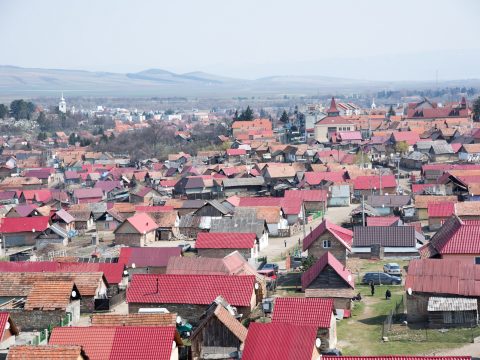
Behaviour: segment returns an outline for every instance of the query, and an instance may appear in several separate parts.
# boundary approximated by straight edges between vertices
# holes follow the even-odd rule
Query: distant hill
[[[397,82],[360,80],[323,76],[273,76],[250,80],[230,78],[202,72],[194,72],[179,74],[160,69],[150,69],[134,73],[120,73],[54,69],[26,68],[11,66],[0,66],[0,95],[47,96],[52,95],[57,97],[59,92],[65,91],[72,95],[99,96],[226,96],[269,94],[303,94],[316,93],[323,94],[347,91],[379,90],[406,87],[425,87],[432,86],[432,82]],[[465,86],[480,86],[480,80],[455,80],[444,84],[452,86],[458,84]]]

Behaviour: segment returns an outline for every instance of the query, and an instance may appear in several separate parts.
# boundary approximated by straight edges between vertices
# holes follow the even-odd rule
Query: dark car
[[[400,285],[402,281],[398,276],[394,276],[381,272],[368,272],[363,276],[362,280],[362,284],[370,284],[372,281],[374,285],[379,285],[383,284],[388,285]]]
[[[276,273],[278,273],[278,269],[279,269],[278,265],[273,263],[267,263],[262,266],[261,270],[272,270]]]
[[[336,349],[329,349],[324,351],[323,352],[322,350],[321,355],[338,356],[342,356],[342,352],[340,350]]]

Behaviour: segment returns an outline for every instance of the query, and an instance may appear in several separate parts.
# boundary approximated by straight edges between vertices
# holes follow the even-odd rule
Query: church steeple
[[[373,97],[371,107],[372,110],[376,109],[376,105]]]
[[[336,106],[336,103],[334,97],[332,97],[330,107],[327,112],[327,115],[330,116],[339,116],[339,111]]]
[[[61,99],[59,103],[58,108],[60,112],[65,113],[67,112],[66,103],[65,99],[64,98],[63,91],[62,94]]]

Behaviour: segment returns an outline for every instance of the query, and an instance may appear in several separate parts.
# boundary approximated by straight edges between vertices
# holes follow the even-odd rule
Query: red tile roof
[[[355,288],[354,283],[353,277],[348,269],[343,265],[329,252],[327,252],[313,265],[305,272],[301,276],[302,287],[304,291],[312,282],[325,268],[328,265],[344,280],[346,284],[350,286],[353,290]]]
[[[360,131],[351,131],[347,132],[339,132],[337,135],[340,141],[360,141],[362,140],[362,136]]]
[[[324,360],[471,360],[471,356],[426,356],[404,355],[392,355],[370,356],[331,356],[323,355],[322,358]]]
[[[252,296],[255,282],[255,276],[201,275],[166,275],[144,274],[134,274],[127,292],[127,303],[155,303],[178,304],[196,304],[207,305],[213,302],[217,296],[222,295],[228,302],[234,306],[250,306]]]
[[[352,244],[353,238],[353,232],[349,230],[335,224],[326,219],[320,224],[311,232],[303,239],[303,251],[306,251],[312,244],[316,240],[326,231],[330,232],[333,236],[339,240],[347,249],[350,249]]]
[[[331,324],[333,310],[334,308],[333,299],[317,298],[304,298],[284,297],[282,298],[277,298],[275,301],[272,317],[272,323],[288,323],[301,326],[301,325],[314,326],[318,328],[329,328]]]
[[[440,218],[448,217],[454,214],[455,212],[455,203],[453,202],[440,202],[438,203],[430,203],[427,205],[428,217],[442,217]]]
[[[125,221],[129,222],[140,234],[147,233],[153,231],[158,228],[158,226],[154,220],[148,215],[145,213],[139,213],[129,218]]]
[[[9,218],[5,218],[1,219],[0,228],[0,233],[10,233],[33,232],[34,231],[39,232],[46,230],[49,226],[50,216],[39,216],[37,217],[29,217]]]
[[[153,247],[149,248],[135,247],[122,247],[120,250],[120,254],[118,262],[129,267],[133,264],[137,267],[166,267],[168,263],[169,258],[175,256],[181,256],[181,249],[178,247]]]
[[[328,194],[327,190],[286,190],[284,196],[287,203],[291,199],[299,199],[305,202],[325,202],[327,199],[327,194]]]
[[[409,131],[403,131],[399,132],[395,132],[391,134],[395,142],[400,142],[404,141],[408,143],[410,145],[415,145],[420,139],[419,134],[415,132]]]
[[[78,199],[102,198],[103,196],[103,192],[101,188],[92,188],[88,189],[84,188],[74,189],[74,197]]]
[[[367,226],[389,226],[396,225],[400,219],[399,217],[393,216],[381,216],[377,217],[367,217]]]
[[[133,359],[144,360],[170,360],[172,351],[172,341],[175,341],[175,336],[176,328],[172,326],[161,326],[157,327],[149,326],[130,326],[108,327],[94,326],[96,327],[57,327],[53,329],[49,342],[49,344],[56,345],[81,345],[90,360],[129,360]]]
[[[252,322],[249,327],[247,337],[244,346],[242,360],[263,360],[267,359],[284,360],[311,360],[314,347],[317,335],[317,328],[314,326],[302,326],[280,323],[262,323]]]
[[[289,199],[278,197],[242,197],[239,201],[239,207],[250,207],[273,206],[280,206],[286,215],[298,215],[301,211],[302,203],[302,199],[289,198]]]
[[[365,176],[360,176],[356,177],[353,181],[353,185],[355,190],[367,190],[377,188],[375,189],[396,188],[396,180],[394,175],[383,175],[381,178],[381,188],[380,185],[380,176],[376,175],[369,175]]]
[[[345,181],[344,174],[346,173],[343,171],[334,171],[330,172],[305,172],[302,182],[307,184],[311,186],[315,185],[319,185],[323,181],[330,181],[337,184],[340,183],[344,183]]]
[[[227,149],[226,153],[227,153],[228,156],[233,156],[246,155],[246,150],[244,149]]]
[[[410,261],[405,282],[405,290],[410,288],[415,292],[419,292],[456,295],[478,297],[480,296],[480,266],[464,260],[436,259],[415,259]]]
[[[480,254],[480,242],[476,240],[480,239],[480,221],[473,221],[463,220],[463,221],[456,216],[453,216],[444,222],[441,228],[437,231],[428,244],[435,250],[431,255],[440,254]]]
[[[95,272],[103,272],[109,285],[121,283],[123,277],[124,265],[120,263],[86,263],[66,262],[44,261],[20,261],[16,262],[0,262],[0,272],[70,272],[74,273]]]
[[[256,233],[214,233],[200,232],[197,237],[195,245],[196,249],[214,249],[212,248],[221,249],[252,249],[255,245],[256,237]]]

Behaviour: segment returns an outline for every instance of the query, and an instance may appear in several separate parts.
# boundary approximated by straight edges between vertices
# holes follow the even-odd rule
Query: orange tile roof
[[[6,360],[76,360],[85,358],[81,346],[73,345],[40,345],[36,346],[30,345],[19,345],[10,347]]]
[[[33,284],[26,301],[24,308],[27,310],[41,309],[43,310],[66,309],[70,301],[72,290],[76,289],[72,281],[41,281]]]
[[[92,315],[91,320],[92,326],[176,326],[176,318],[177,314],[173,313],[159,314],[161,313],[143,314],[133,313],[135,314],[96,314]]]

